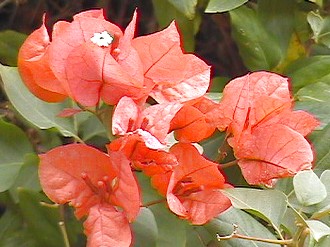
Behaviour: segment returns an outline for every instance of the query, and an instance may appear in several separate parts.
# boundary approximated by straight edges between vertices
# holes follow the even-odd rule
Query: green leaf
[[[330,145],[329,147],[330,139],[330,122],[328,125],[324,127],[322,131],[317,135],[313,141],[313,145],[315,150],[316,156],[316,163],[315,170],[322,171],[329,169],[330,169]]]
[[[78,138],[74,125],[73,118],[63,118],[57,117],[57,114],[61,112],[63,109],[69,107],[62,103],[48,103],[41,100],[35,97],[26,87],[22,81],[16,67],[10,67],[4,66],[0,64],[0,73],[4,86],[5,91],[10,101],[16,109],[23,117],[36,126],[42,129],[56,128],[65,136]]]
[[[311,233],[313,237],[316,241],[319,241],[321,238],[325,236],[330,235],[330,227],[323,223],[323,222],[315,220],[306,220],[306,222],[311,231]]]
[[[281,60],[284,55],[283,55],[278,43],[277,43],[275,38],[268,32],[263,24],[258,17],[256,12],[252,9],[245,6],[242,6],[230,12],[232,27],[233,37],[235,41],[238,46],[240,54],[245,64],[249,70],[271,70],[277,66]]]
[[[163,0],[152,0],[154,8],[155,15],[161,29],[167,27],[174,19],[178,25],[179,32],[182,34],[185,51],[190,52],[194,51],[195,45],[195,36],[199,29],[201,21],[201,16],[198,12],[193,16],[195,17],[190,19],[181,12],[171,4],[167,1]]]
[[[181,220],[168,209],[165,205],[165,203],[161,203],[163,204],[158,204],[150,207],[150,209],[154,215],[157,224],[158,232],[157,247],[167,247],[169,246],[184,247],[186,242],[186,228],[187,222]]]
[[[15,182],[12,186],[10,190],[11,196],[12,196],[14,201],[18,203],[18,198],[17,189],[21,187],[35,191],[42,191],[41,186],[39,180],[38,172],[39,158],[36,154],[29,154],[25,156],[25,160],[23,165],[19,172],[18,176]]]
[[[9,247],[34,247],[38,246],[35,240],[32,235],[28,232],[28,230],[25,226],[19,214],[10,210],[8,210],[1,216],[0,221],[0,246]]]
[[[105,127],[96,116],[90,113],[83,112],[85,113],[81,113],[78,115],[86,114],[84,115],[88,115],[88,117],[84,118],[83,121],[79,121],[79,136],[81,136],[82,140],[86,141],[92,139],[93,137],[100,136],[107,138],[107,133]]]
[[[314,246],[317,247],[329,247],[330,245],[330,236],[327,236],[323,238]]]
[[[297,92],[301,88],[308,85],[313,84],[317,82],[322,82],[330,84],[330,69],[329,71],[330,63],[330,55],[321,55],[319,56],[315,56],[298,60],[290,65],[285,71],[285,74],[291,79],[294,91]]]
[[[168,209],[163,202],[148,207],[153,214],[157,225],[158,233],[157,243],[156,246],[159,247],[165,247],[172,246],[181,247],[185,247],[186,239],[186,228],[187,224],[185,221],[181,220]],[[159,195],[155,189],[151,187],[150,180],[148,177],[141,173],[137,174],[139,183],[141,187],[143,202],[144,204],[149,202],[156,201],[163,198]]]
[[[18,53],[20,47],[26,39],[27,35],[11,30],[8,30],[0,32],[0,62],[4,64],[6,64],[10,66],[15,66],[17,65],[17,61]]]
[[[193,19],[195,16],[196,10],[196,6],[198,2],[197,0],[165,0],[167,1],[173,5],[176,9],[182,13],[189,19]]]
[[[293,179],[294,190],[298,200],[302,205],[307,206],[312,205],[318,203],[322,201],[326,198],[327,194],[326,188],[325,187],[316,174],[311,170],[307,170],[305,171],[301,171],[296,174]]]
[[[248,1],[249,0],[210,0],[205,11],[207,13],[219,13],[229,11],[234,9],[242,5]]]
[[[280,0],[275,1],[271,0],[258,0],[258,16],[268,32],[272,34],[274,39],[281,49],[283,54],[287,54],[288,46],[294,30],[295,3],[294,1]]]
[[[330,170],[325,170],[321,175],[320,180],[324,185],[326,189],[327,193],[327,197],[321,202],[315,205],[316,210],[315,208],[314,212],[315,212],[312,217],[313,218],[320,218],[317,216],[322,215],[326,215],[330,210]]]
[[[41,194],[28,190],[21,188],[18,192],[20,204],[19,205],[21,209],[22,214],[30,229],[39,245],[39,246],[60,247],[65,246],[61,232],[58,223],[60,221],[59,212],[58,208],[43,206],[40,202],[45,199]]]
[[[133,226],[134,238],[134,246],[137,247],[152,246],[156,246],[156,243],[158,235],[158,231],[155,219],[153,213],[147,208],[141,208],[140,214],[139,215],[132,225]]]
[[[238,225],[238,233],[244,235],[253,237],[257,237],[271,239],[276,239],[274,235],[265,227],[250,215],[240,210],[233,208],[231,208],[209,222],[205,227],[210,233],[216,241],[216,235],[225,236],[230,235],[233,231],[233,224]],[[219,244],[211,246],[232,247],[276,247],[279,245],[265,243],[239,239],[231,239],[229,240],[223,240],[217,243]]]
[[[274,190],[264,190],[245,188],[235,188],[233,189],[227,189],[222,191],[231,201],[234,207],[240,209],[248,210],[252,210],[251,214],[252,213],[256,212],[258,216],[266,219],[274,226],[279,227],[287,207],[287,198],[282,192]]]
[[[187,226],[186,230],[187,238],[186,247],[199,247],[212,246],[211,243],[214,242],[214,236],[211,235],[204,226],[188,225]]]
[[[313,114],[316,118],[320,120],[321,124],[320,128],[324,127],[326,124],[330,123],[330,85],[323,82],[318,82],[311,85],[308,85],[300,89],[295,95],[297,100],[295,107],[296,109],[303,110],[307,111]]]
[[[32,146],[27,138],[25,134],[21,129],[14,125],[6,122],[0,119],[0,170],[1,168],[0,177],[0,192],[6,191],[12,186],[16,179],[22,166],[24,161],[24,157],[26,154],[34,152]]]
[[[309,12],[307,16],[308,23],[309,23],[312,29],[313,33],[313,38],[316,43],[320,43],[330,48],[330,18],[329,16],[324,18],[319,14],[315,12]]]

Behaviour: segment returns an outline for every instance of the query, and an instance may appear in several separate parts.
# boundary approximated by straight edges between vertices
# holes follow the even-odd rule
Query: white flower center
[[[91,39],[92,42],[97,45],[101,47],[108,47],[114,40],[113,36],[112,36],[106,31],[104,31],[100,33],[94,33],[94,35]]]

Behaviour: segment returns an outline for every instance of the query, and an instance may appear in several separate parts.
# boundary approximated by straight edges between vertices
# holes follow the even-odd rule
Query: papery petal
[[[116,106],[115,110],[112,117],[112,131],[113,135],[123,135],[130,131],[135,130],[140,110],[138,106],[136,104],[131,98],[125,96],[120,99],[120,100]]]
[[[260,126],[252,130],[252,132],[243,132],[239,141],[233,144],[235,155],[238,159],[238,163],[242,171],[243,175],[249,184],[261,184],[272,185],[272,179],[293,176],[299,171],[312,168],[313,154],[310,145],[307,141],[301,134],[282,124],[275,124],[268,126]]]
[[[52,70],[56,76],[61,82],[64,89],[68,92],[70,92],[69,87],[70,82],[68,82],[66,72],[67,63],[69,56],[74,49],[84,43],[91,43],[90,39],[94,36],[95,33],[100,33],[106,31],[111,34],[115,36],[115,39],[119,39],[122,35],[122,32],[119,27],[107,21],[102,17],[100,16],[101,12],[100,10],[95,10],[93,11],[83,12],[75,16],[74,17],[74,21],[67,26],[62,30],[53,38],[52,43],[49,49],[49,57],[50,63]]]
[[[139,190],[135,179],[130,169],[129,162],[123,154],[119,153],[112,153],[108,155],[94,148],[81,144],[69,144],[71,145],[62,146],[55,148],[45,154],[40,155],[40,166],[39,171],[40,181],[44,191],[50,199],[57,203],[63,204],[69,202],[75,207],[79,209],[78,217],[88,214],[90,207],[99,203],[104,199],[89,186],[83,178],[84,174],[88,176],[93,186],[97,189],[99,181],[104,181],[104,177],[107,177],[108,181],[118,181],[118,185],[115,189],[111,199],[114,204],[123,208],[126,212],[130,220],[134,219],[139,211]]]
[[[118,211],[111,205],[100,204],[91,208],[87,219],[84,223],[85,233],[87,236],[87,247],[113,246],[120,247],[129,247],[132,240],[132,236],[129,223],[127,219],[123,213]]]
[[[218,168],[218,164],[208,160],[201,155],[195,146],[189,143],[177,143],[170,149],[170,153],[174,154],[180,164],[175,168],[175,172],[173,178],[174,183],[178,182],[183,178],[188,175],[192,178],[195,183],[208,187],[212,188],[217,187],[221,188],[224,184],[225,180],[221,173],[219,172]]]
[[[192,105],[186,105],[182,108],[180,110],[172,120],[170,129],[175,131],[175,135],[178,140],[182,142],[198,142],[212,135],[216,128],[216,126],[213,122],[212,118],[215,116],[207,113],[218,107],[218,104],[208,99],[203,97],[194,104]]]
[[[158,190],[161,195],[166,195],[167,188],[169,181],[171,175],[174,168],[178,164],[175,156],[174,155],[162,150],[152,149],[148,148],[141,138],[137,134],[132,134],[113,140],[107,147],[109,151],[120,151],[124,153],[131,161],[132,166],[136,169],[141,170],[147,175],[151,177],[151,182],[154,187]]]
[[[159,32],[150,35],[139,37],[133,40],[133,46],[138,52],[144,66],[145,76],[151,80],[156,84],[150,95],[159,103],[176,101],[183,102],[200,97],[200,96],[204,95],[209,85],[210,73],[210,67],[203,62],[202,60],[191,54],[183,54],[180,44],[180,37],[174,22],[172,22],[169,27]]]
[[[168,133],[170,128],[170,124],[176,113],[180,110],[183,105],[182,104],[173,102],[174,103],[168,103],[156,104],[148,107],[144,109],[140,118],[139,124],[141,128],[149,132],[159,140],[159,141],[164,143],[166,137]]]
[[[191,195],[188,199],[183,201],[183,205],[185,209],[189,211],[189,216],[188,220],[193,224],[198,225],[202,225],[206,223],[210,220],[226,210],[231,206],[230,200],[223,194],[218,190],[203,190],[205,191],[198,192]]]
[[[291,108],[291,99],[288,84],[288,80],[285,78],[273,73],[261,71],[252,73],[245,76],[234,79],[228,84],[226,86],[223,92],[223,97],[220,103],[220,106],[211,113],[218,116],[218,127],[221,131],[225,129],[231,124],[231,131],[238,137],[244,128],[250,127],[256,125],[267,116],[275,112],[279,112],[286,108]]]
[[[123,37],[119,40],[117,61],[120,66],[130,74],[130,76],[140,83],[135,86],[142,87],[144,82],[144,74],[143,65],[141,61],[138,53],[132,45],[132,40],[134,37],[136,25],[137,13],[135,10],[132,20],[128,25],[125,30]]]
[[[169,209],[181,217],[189,220],[194,224],[203,224],[223,211],[231,205],[229,200],[219,192],[219,189],[226,187],[224,178],[218,169],[217,164],[207,160],[201,156],[196,148],[191,144],[178,143],[171,148],[170,152],[175,155],[179,163],[175,168],[170,179],[170,181],[167,192],[167,200]],[[197,190],[191,193],[184,194],[195,187]],[[185,190],[185,186],[187,186],[187,190]],[[180,192],[181,188],[184,191]]]
[[[49,102],[58,102],[63,100],[67,97],[65,91],[62,87],[60,83],[55,76],[49,66],[48,55],[48,49],[50,42],[47,30],[45,26],[44,19],[42,26],[31,34],[25,41],[19,51],[18,58],[18,68],[23,81],[32,93],[42,100]]]
[[[304,111],[298,110],[300,111],[293,111],[290,109],[283,111],[275,116],[273,116],[262,123],[263,126],[270,125],[270,124],[279,123],[285,125],[298,132],[302,135],[305,136],[312,132],[314,129],[320,125],[320,122],[313,116],[309,113]]]

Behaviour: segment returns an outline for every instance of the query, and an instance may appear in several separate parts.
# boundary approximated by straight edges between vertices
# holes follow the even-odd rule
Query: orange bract
[[[299,171],[312,168],[313,154],[310,146],[304,136],[311,132],[319,123],[313,116],[306,112],[292,110],[292,101],[288,87],[288,80],[276,74],[268,72],[256,72],[233,80],[226,86],[222,100],[219,107],[212,111],[218,123],[218,127],[221,131],[227,128],[227,132],[232,135],[228,140],[233,149],[239,165],[246,180],[251,184],[263,184],[272,185],[272,179],[292,176]]]
[[[171,211],[195,224],[204,224],[211,219],[225,210],[230,207],[231,204],[229,199],[220,192],[220,189],[230,186],[224,183],[226,181],[218,169],[218,165],[208,160],[201,156],[196,148],[192,144],[184,143],[178,143],[171,148],[170,153],[174,154],[178,161],[178,166],[176,166],[171,177],[167,192],[167,199],[168,205]]]
[[[213,116],[208,114],[219,105],[206,97],[201,97],[200,99],[194,100],[192,105],[187,102],[180,110],[173,119],[171,123],[171,130],[175,131],[175,135],[178,140],[182,142],[198,142],[212,135],[216,128],[216,126],[213,122]]]
[[[143,102],[150,96],[160,103],[172,101],[183,102],[203,95],[209,86],[210,68],[203,61],[193,55],[183,53],[180,46],[179,33],[173,24],[163,31],[146,36],[134,38],[136,22],[136,12],[123,34],[119,27],[104,19],[102,10],[90,10],[75,15],[72,22],[59,21],[54,25],[51,37],[49,36],[44,23],[39,29],[32,33],[23,45],[19,53],[19,70],[24,81],[28,87],[37,97],[49,102],[61,101],[68,96],[83,106],[95,106],[102,100],[106,103],[112,105],[117,104],[120,98],[127,96],[138,102]],[[152,54],[146,51],[156,48]]]
[[[107,231],[99,233],[92,230],[98,228],[98,224],[107,224],[107,219],[110,226],[116,224],[116,219],[109,220],[109,214],[120,218],[122,223],[134,220],[139,212],[140,206],[140,195],[138,186],[127,159],[124,155],[118,152],[112,152],[108,155],[94,148],[81,144],[71,144],[64,146],[58,147],[44,154],[40,155],[40,166],[39,171],[40,181],[44,191],[50,199],[59,204],[69,203],[76,208],[76,216],[80,218],[85,215],[89,215],[86,223],[87,227],[86,232],[105,235],[110,239],[114,237]],[[126,234],[124,238],[130,237],[125,229]],[[93,235],[89,238],[97,238],[97,236]],[[105,222],[99,221],[100,216]],[[118,207],[124,210],[117,210]],[[107,213],[102,216],[102,212]]]

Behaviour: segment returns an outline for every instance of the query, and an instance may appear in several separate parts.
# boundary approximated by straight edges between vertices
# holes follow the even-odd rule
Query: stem
[[[247,240],[256,241],[267,243],[270,243],[283,245],[287,245],[291,244],[293,240],[292,239],[286,240],[269,239],[265,239],[256,237],[252,237],[239,234],[236,233],[231,236],[231,235],[223,237],[217,235],[217,237],[218,241],[231,239],[232,238],[236,238],[243,239]],[[228,237],[230,238],[227,238]]]
[[[157,200],[151,201],[142,205],[141,207],[147,207],[161,203],[166,201],[166,198],[162,198]]]
[[[65,209],[64,205],[60,205],[59,210],[60,208],[60,215],[61,221],[59,222],[58,223],[59,226],[62,234],[65,246],[66,247],[70,247],[70,243],[68,237],[65,224]]]
[[[66,229],[64,221],[60,221],[58,224],[60,228],[64,241],[65,247],[70,247],[70,245],[68,237],[66,230]]]
[[[314,213],[311,217],[311,219],[319,220],[324,217],[329,215],[330,213],[330,209],[326,210],[322,212],[320,212]]]
[[[284,245],[288,245],[292,244],[293,240],[293,239],[284,240],[272,239],[267,239],[255,237],[252,237],[244,235],[237,233],[238,226],[235,223],[233,232],[229,235],[225,236],[220,236],[218,233],[216,236],[218,241],[224,240],[228,240],[234,238],[244,239],[247,240],[256,241],[260,242],[277,244]]]
[[[219,164],[218,167],[221,169],[223,169],[236,165],[238,161],[236,160],[234,160],[223,164]]]

